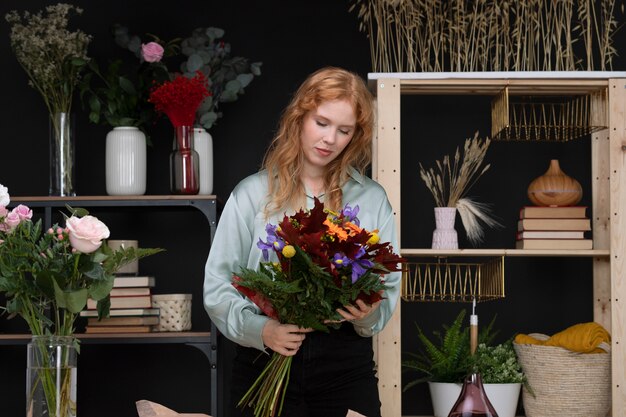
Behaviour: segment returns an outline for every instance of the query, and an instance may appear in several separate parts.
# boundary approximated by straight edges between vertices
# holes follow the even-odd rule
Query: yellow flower
[[[379,242],[380,239],[378,233],[376,232],[372,232],[370,237],[366,243],[371,246]]]
[[[290,258],[293,257],[296,253],[295,248],[291,245],[287,245],[282,249],[282,253],[286,258]]]

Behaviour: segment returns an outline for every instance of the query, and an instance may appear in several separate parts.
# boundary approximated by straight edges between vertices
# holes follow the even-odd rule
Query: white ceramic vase
[[[106,192],[110,195],[143,195],[146,191],[147,163],[146,137],[144,133],[136,127],[116,127],[106,135]]]
[[[212,136],[203,128],[194,128],[194,148],[199,156],[199,194],[207,195],[211,195],[213,191],[213,151]]]
[[[511,383],[507,384],[483,384],[486,394],[498,415],[498,417],[515,417],[521,388],[521,383]],[[428,382],[435,417],[447,417],[459,396],[462,388],[462,384]]]
[[[458,249],[458,238],[457,233],[454,227],[457,209],[454,207],[434,207],[436,227],[433,233],[432,246],[433,249]]]

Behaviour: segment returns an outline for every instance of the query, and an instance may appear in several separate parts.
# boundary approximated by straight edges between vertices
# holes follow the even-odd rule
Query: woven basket
[[[534,396],[524,386],[522,396],[523,406],[527,417],[550,417],[554,416],[583,417],[604,417],[609,413],[611,406],[611,355],[607,353],[598,353],[592,354],[578,353],[559,347],[514,343],[514,347],[521,365]],[[540,340],[547,340],[548,336],[540,334],[529,335]],[[600,347],[610,353],[610,346],[603,342]]]
[[[183,331],[191,329],[191,312],[192,294],[158,294],[152,296],[152,307],[159,308],[159,324],[154,327],[154,331]]]

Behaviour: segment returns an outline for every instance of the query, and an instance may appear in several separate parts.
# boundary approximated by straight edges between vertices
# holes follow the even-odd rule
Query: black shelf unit
[[[37,196],[29,197],[12,197],[10,207],[20,204],[25,204],[32,208],[43,208],[43,224],[47,228],[52,225],[52,210],[56,208],[63,208],[67,205],[73,206],[101,208],[110,207],[191,207],[200,211],[209,222],[211,243],[213,239],[217,225],[217,197],[213,195],[142,195],[140,196],[83,196],[61,197],[50,196],[42,197]],[[143,344],[182,344],[199,349],[209,361],[211,371],[210,376],[211,416],[219,416],[222,406],[218,407],[219,382],[218,384],[218,333],[215,326],[211,321],[210,332],[178,332],[110,334],[75,334],[82,344],[104,345]],[[31,334],[0,334],[0,345],[26,345],[31,339]]]

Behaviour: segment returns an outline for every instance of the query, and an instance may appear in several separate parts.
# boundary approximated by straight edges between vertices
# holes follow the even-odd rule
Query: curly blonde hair
[[[309,112],[315,110],[322,102],[338,100],[348,100],[354,109],[356,120],[355,130],[350,142],[338,157],[327,165],[324,181],[326,193],[325,206],[333,210],[338,210],[342,205],[342,187],[348,179],[351,166],[363,174],[371,160],[371,147],[374,124],[373,97],[362,78],[356,74],[340,68],[326,67],[315,72],[306,79],[296,92],[281,116],[277,132],[268,149],[263,162],[263,168],[267,170],[269,183],[268,195],[269,199],[266,209],[266,214],[288,209],[298,209],[305,204],[305,190],[301,178],[304,156],[300,141],[304,117]]]

